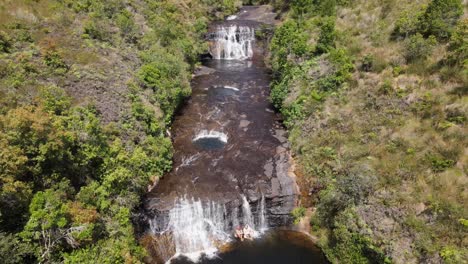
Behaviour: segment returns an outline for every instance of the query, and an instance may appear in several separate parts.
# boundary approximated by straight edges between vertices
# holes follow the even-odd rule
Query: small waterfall
[[[243,204],[242,202],[243,218],[243,223],[244,225],[248,225],[252,228],[255,229],[255,225],[252,217],[252,213],[249,202],[245,196],[242,196]]]
[[[232,26],[219,26],[217,32],[211,34],[211,37],[215,44],[212,48],[212,54],[214,59],[237,60],[244,60],[252,57],[253,53],[252,44],[255,39],[255,33],[253,28],[246,26],[230,25]]]
[[[227,143],[228,139],[228,136],[225,134],[221,132],[215,131],[202,130],[194,137],[193,141],[196,141],[200,139],[209,138],[215,138],[225,143]]]
[[[258,227],[261,232],[262,232],[268,229],[268,224],[266,218],[265,199],[264,195],[262,194],[261,200],[259,204],[258,216],[259,220],[258,223],[259,221]]]
[[[226,242],[230,240],[229,224],[225,222],[226,211],[224,206],[213,202],[208,203],[204,203],[200,201],[185,199],[180,199],[174,208],[170,210],[168,227],[172,232],[176,250],[176,255],[183,254],[195,261],[200,257],[201,253],[212,255],[217,251],[215,243],[219,243]]]
[[[149,225],[153,235],[163,238],[163,247],[171,248],[168,246],[171,242],[175,251],[175,257],[183,255],[195,262],[204,254],[208,257],[216,256],[217,248],[220,244],[229,243],[232,239],[233,231],[236,227],[249,225],[254,231],[254,237],[259,236],[261,232],[265,231],[268,227],[266,218],[265,199],[264,195],[258,202],[254,216],[246,196],[242,195],[240,200],[230,204],[222,204],[214,202],[204,202],[195,199],[179,198],[176,202],[174,207],[168,211],[167,217],[159,218],[154,218],[149,221]],[[169,253],[159,249],[164,257]]]

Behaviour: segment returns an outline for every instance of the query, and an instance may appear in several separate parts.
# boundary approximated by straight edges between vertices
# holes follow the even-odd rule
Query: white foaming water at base
[[[230,25],[226,27],[222,26],[218,27],[218,31],[213,34],[214,40],[216,42],[214,47],[212,47],[212,54],[214,59],[237,60],[244,60],[252,57],[253,53],[252,44],[255,39],[254,29],[247,26]]]
[[[193,140],[194,141],[196,141],[203,138],[216,138],[221,141],[225,143],[227,143],[228,139],[227,135],[221,132],[215,131],[202,130],[201,132],[197,134]]]
[[[226,205],[213,202],[203,202],[199,200],[183,198],[178,199],[174,207],[169,211],[168,216],[167,226],[160,226],[156,219],[153,219],[149,222],[151,230],[154,235],[170,232],[172,236],[175,247],[175,255],[166,262],[169,263],[175,258],[182,255],[194,262],[198,261],[202,255],[211,258],[216,256],[218,250],[216,246],[228,243],[232,240],[233,230],[240,225],[249,225],[253,230],[253,237],[258,237],[267,227],[265,211],[265,203],[263,195],[258,205],[260,208],[257,213],[255,220],[249,203],[246,197],[242,195],[241,200],[242,215],[239,217],[239,207],[233,206],[231,213],[226,209]],[[259,229],[256,231],[255,223],[259,223]]]

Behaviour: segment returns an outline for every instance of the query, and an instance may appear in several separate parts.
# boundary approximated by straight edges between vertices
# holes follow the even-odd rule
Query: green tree
[[[25,241],[35,242],[39,242],[39,248],[37,254],[39,260],[48,262],[58,258],[61,251],[67,240],[73,240],[71,233],[73,230],[69,227],[70,219],[66,202],[69,197],[67,193],[72,193],[66,182],[62,182],[57,189],[49,189],[37,192],[31,202],[29,211],[31,215],[21,235]]]
[[[463,14],[463,8],[461,0],[432,0],[429,4],[426,10],[420,19],[419,24],[419,31],[426,37],[433,35],[437,37],[437,39],[442,40],[448,40],[452,33],[453,29],[461,15]]]

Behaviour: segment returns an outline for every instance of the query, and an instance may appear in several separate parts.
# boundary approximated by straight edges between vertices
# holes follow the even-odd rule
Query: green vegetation
[[[271,42],[269,62],[275,76],[271,86],[271,101],[283,115],[285,124],[291,132],[289,137],[297,160],[302,189],[320,189],[319,193],[304,198],[303,204],[314,204],[316,212],[311,220],[312,229],[328,258],[334,263],[465,263],[468,259],[465,218],[468,213],[466,189],[467,176],[466,141],[466,119],[468,115],[466,106],[467,68],[467,22],[462,17],[464,8],[459,0],[402,1],[390,0],[386,1],[293,1],[278,6],[284,21],[276,30]],[[293,212],[294,219],[299,219],[303,208],[296,208]]]
[[[294,219],[294,223],[297,224],[301,221],[301,220],[306,214],[306,208],[302,207],[295,207],[291,213]]]
[[[140,205],[142,196],[156,179],[172,167],[172,146],[166,132],[175,110],[190,93],[189,79],[199,54],[207,49],[202,38],[209,21],[234,12],[239,5],[238,1],[171,1],[82,0],[40,1],[21,0],[0,2],[0,263],[141,263],[146,253],[136,240],[132,219],[135,211]]]

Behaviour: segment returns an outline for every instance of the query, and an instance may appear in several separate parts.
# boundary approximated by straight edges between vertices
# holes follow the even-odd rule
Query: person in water
[[[238,225],[235,231],[235,237],[240,239],[242,242],[244,239],[244,234],[243,229],[239,226]]]
[[[252,240],[253,238],[253,229],[247,224],[244,228],[243,230],[243,234],[245,239],[249,239]]]

